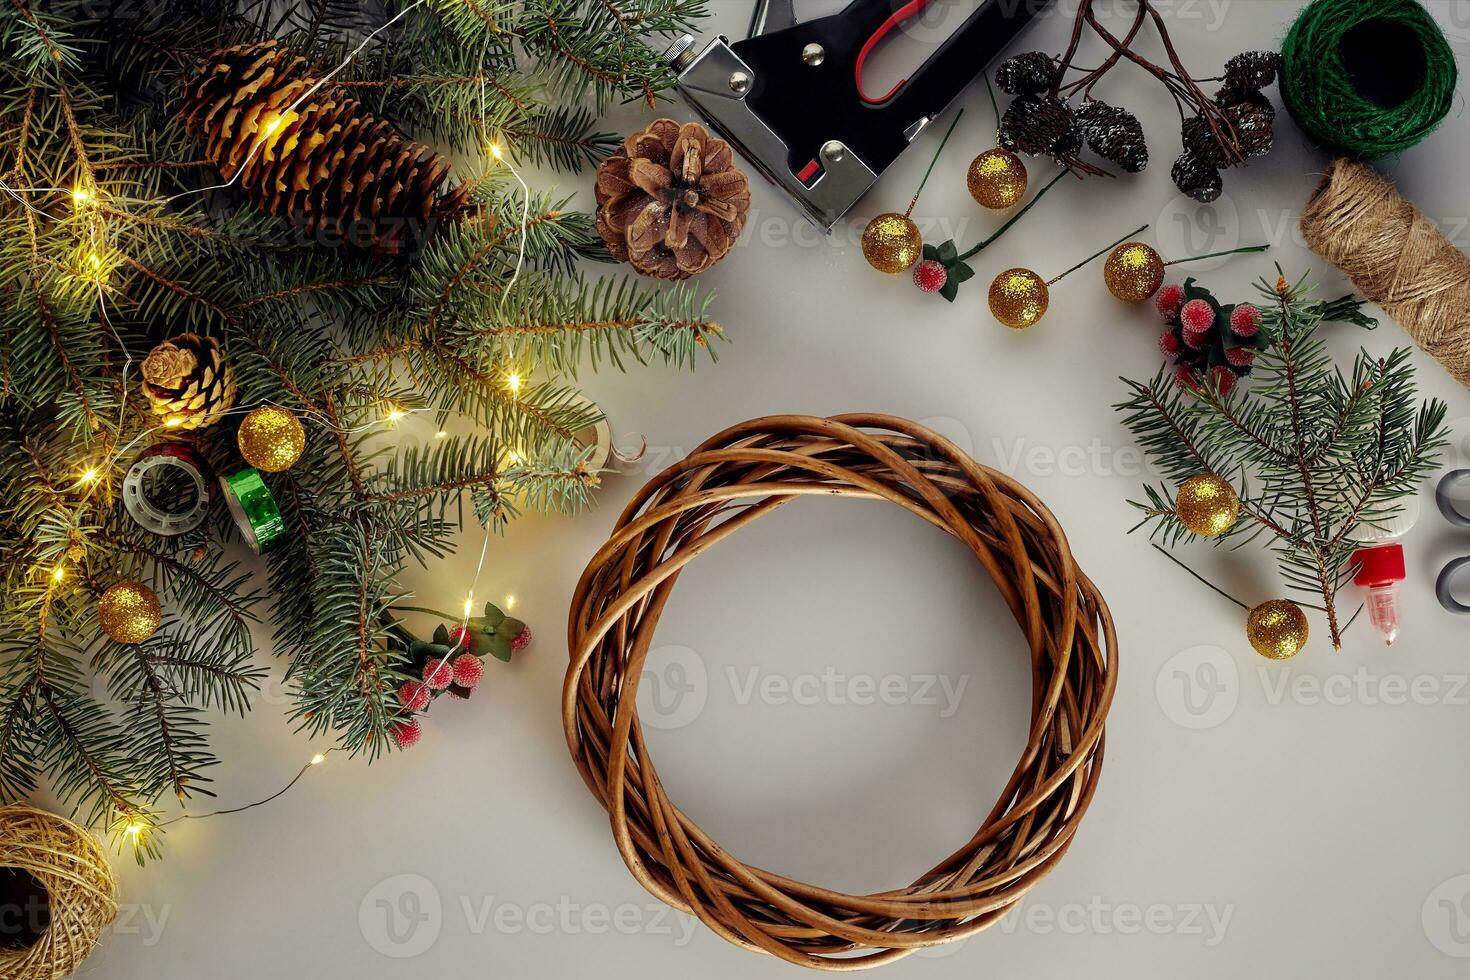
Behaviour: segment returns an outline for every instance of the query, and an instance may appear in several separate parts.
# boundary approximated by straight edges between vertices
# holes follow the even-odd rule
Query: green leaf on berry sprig
[[[946,276],[944,284],[937,293],[949,302],[954,302],[960,284],[971,279],[974,275],[972,268],[960,258],[953,240],[947,240],[938,246],[924,244],[922,251],[923,258],[939,262],[945,268]]]

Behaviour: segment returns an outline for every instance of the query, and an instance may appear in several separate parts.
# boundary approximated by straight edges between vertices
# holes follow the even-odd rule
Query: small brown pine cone
[[[237,394],[233,371],[224,359],[218,340],[185,332],[159,344],[148,355],[141,365],[142,387],[154,412],[163,418],[165,424],[173,428],[196,429],[211,425],[233,406]]]
[[[731,249],[744,227],[751,201],[747,180],[735,163],[729,143],[711,137],[702,126],[660,119],[628,137],[620,148],[598,167],[596,186],[596,226],[614,257],[628,262],[642,274],[670,280],[681,280],[711,267]]]
[[[320,79],[312,65],[274,40],[220,49],[184,83],[182,113],[186,129],[203,142],[205,154],[228,180],[237,180],[252,202],[266,212],[297,222],[305,234],[337,245],[377,254],[398,254],[422,242],[439,220],[454,220],[462,215],[468,191],[463,185],[439,196],[450,167],[446,158],[409,138],[357,101],[329,85],[307,94]]]

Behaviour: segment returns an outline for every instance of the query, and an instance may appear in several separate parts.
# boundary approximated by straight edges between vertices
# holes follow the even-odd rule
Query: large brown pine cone
[[[294,105],[320,79],[310,63],[273,40],[217,50],[202,69],[184,81],[182,116],[187,130],[203,140],[205,153],[227,180],[237,179],[256,207],[296,222],[306,234],[340,245],[378,254],[396,254],[424,240],[438,219],[459,217],[469,191],[462,185],[441,198],[438,193],[450,170],[447,159],[411,139],[353,99],[328,84]]]
[[[730,144],[711,137],[703,127],[692,123],[681,125],[670,119],[660,119],[628,137],[619,149],[599,166],[596,183],[597,227],[613,255],[644,274],[670,280],[680,280],[707,270],[727,253],[741,234],[749,210],[750,194],[746,177],[735,165]]]
[[[234,405],[237,392],[232,368],[225,362],[218,340],[185,332],[159,344],[147,356],[141,365],[142,387],[154,411],[172,428],[195,429],[210,426]]]

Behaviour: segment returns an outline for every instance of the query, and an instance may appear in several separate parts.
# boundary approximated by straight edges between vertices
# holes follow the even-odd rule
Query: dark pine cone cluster
[[[1138,119],[1126,109],[1090,99],[1075,109],[1055,93],[1062,69],[1056,61],[1042,52],[1024,52],[1005,61],[995,71],[995,82],[1003,91],[1015,97],[1001,120],[999,140],[1004,148],[1033,155],[1049,155],[1063,166],[1076,167],[1083,146],[1129,173],[1141,172],[1148,163],[1148,148]]]
[[[1221,394],[1228,394],[1239,380],[1249,375],[1257,354],[1271,347],[1272,340],[1263,328],[1261,312],[1251,304],[1222,304],[1206,289],[1188,277],[1183,285],[1171,284],[1164,286],[1155,297],[1156,306],[1166,325],[1159,341],[1160,350],[1174,366],[1174,379],[1182,387],[1197,391],[1207,384],[1219,390]]]
[[[1232,57],[1225,65],[1224,84],[1215,95],[1215,100],[1229,125],[1228,129],[1217,120],[1214,129],[1205,115],[1197,115],[1186,121],[1181,132],[1183,151],[1173,165],[1171,176],[1181,191],[1201,202],[1211,202],[1220,196],[1223,186],[1220,170],[1233,163],[1224,140],[1231,142],[1244,159],[1268,153],[1273,145],[1274,106],[1261,90],[1275,81],[1280,68],[1280,55],[1273,51],[1247,51]]]

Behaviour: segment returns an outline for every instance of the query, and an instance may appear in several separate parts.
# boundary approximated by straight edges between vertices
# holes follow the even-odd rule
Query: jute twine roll
[[[575,591],[569,621],[570,665],[564,689],[563,716],[570,751],[587,785],[609,813],[615,841],[630,871],[655,897],[695,916],[731,943],[809,968],[859,970],[978,933],[1015,906],[1061,859],[1094,795],[1103,757],[1104,722],[1115,688],[1117,657],[1113,624],[1102,595],[1077,566],[1057,519],[1023,485],[970,459],[950,441],[912,422],[877,414],[832,417],[776,416],[738,424],[707,441],[685,460],[656,477],[627,505],[609,542],[591,560]],[[1033,677],[1030,731],[1023,756],[974,836],[907,886],[868,895],[848,895],[745,864],[716,843],[667,797],[648,753],[636,708],[638,686],[660,616],[683,567],[737,530],[801,497],[873,499],[891,502],[963,542],[999,590],[1029,645]]]
[[[73,973],[92,951],[101,934],[117,915],[117,886],[109,860],[86,830],[59,816],[23,805],[0,807],[0,868],[16,869],[29,875],[45,890],[49,923],[36,942],[23,949],[0,949],[0,976],[8,980],[58,980]]]
[[[1436,359],[1460,382],[1470,388],[1470,259],[1439,232],[1433,222],[1398,194],[1394,187],[1368,165],[1340,158],[1331,165],[1327,178],[1311,198],[1299,222],[1306,244],[1348,275],[1355,288],[1399,323],[1420,347]]]

